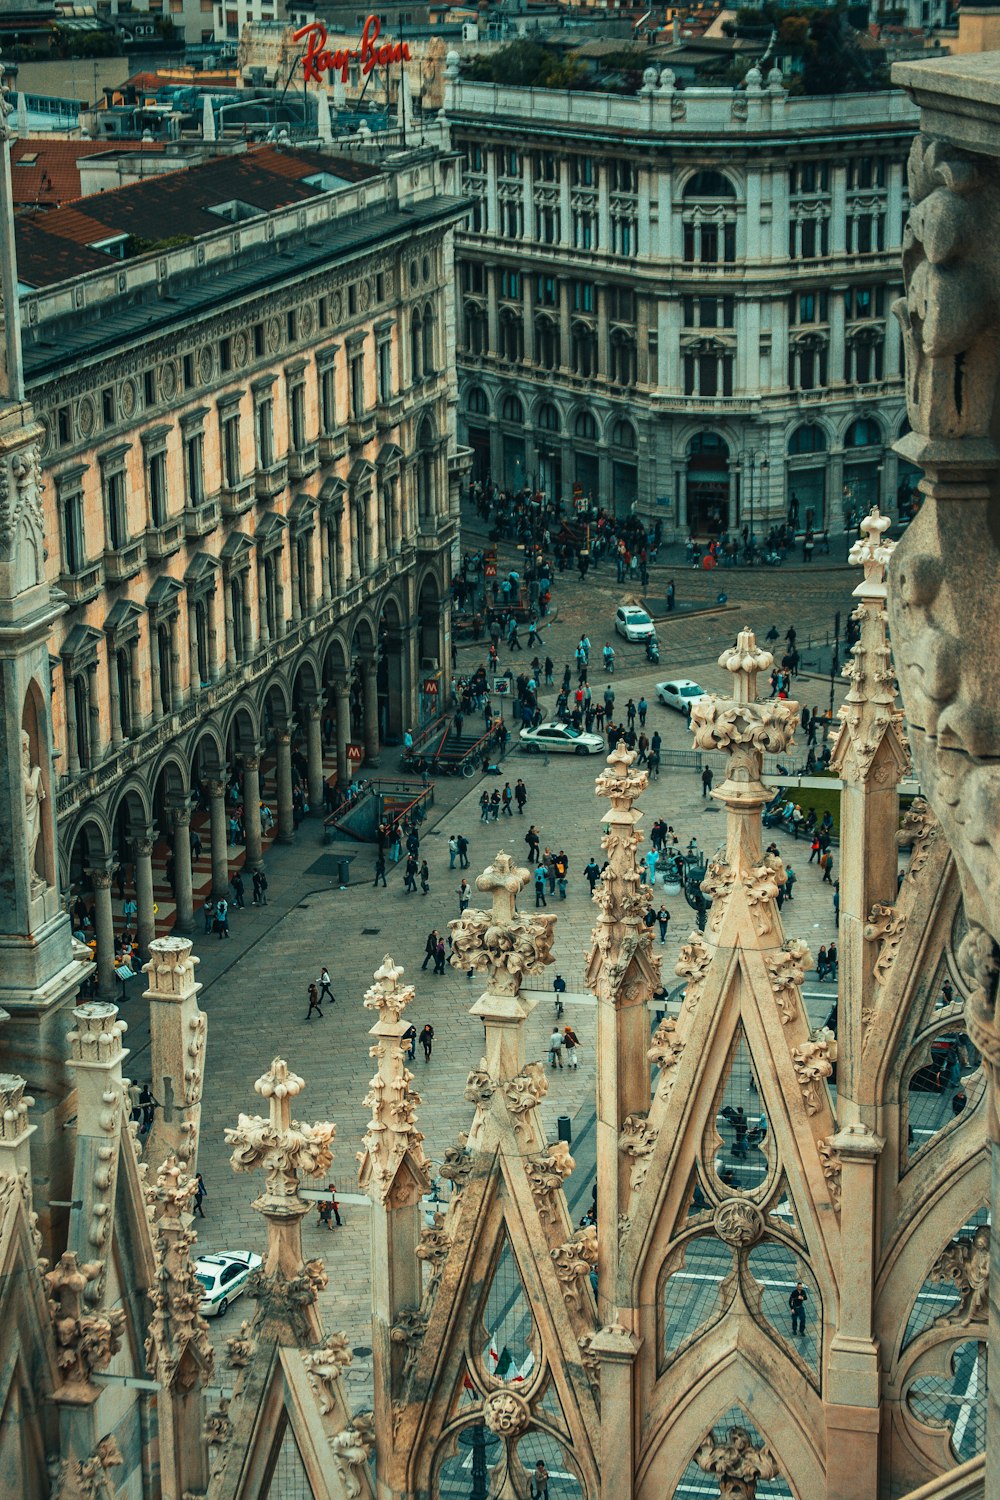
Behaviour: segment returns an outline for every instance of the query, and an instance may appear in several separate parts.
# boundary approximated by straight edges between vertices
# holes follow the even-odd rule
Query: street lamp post
[[[749,519],[748,526],[747,559],[752,563],[755,553],[755,506],[754,485],[755,475],[759,464],[763,484],[764,478],[769,470],[769,459],[765,449],[750,448],[739,451],[734,468],[738,476],[746,472],[748,476]]]
[[[708,910],[708,903],[702,889],[702,883],[707,871],[707,863],[704,856],[692,841],[686,853],[677,857],[677,868],[686,902],[696,913],[699,930],[704,931],[706,923]]]

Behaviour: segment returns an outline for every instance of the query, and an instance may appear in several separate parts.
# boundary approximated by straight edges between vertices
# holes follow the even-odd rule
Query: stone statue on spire
[[[393,1191],[401,1166],[407,1162],[412,1176],[410,1187],[419,1195],[428,1188],[427,1161],[422,1144],[424,1138],[416,1124],[415,1108],[420,1102],[420,1096],[412,1087],[413,1075],[404,1064],[403,1037],[408,1027],[401,1015],[414,998],[414,986],[401,984],[403,972],[387,954],[363,1000],[366,1008],[377,1011],[379,1016],[369,1034],[375,1039],[369,1054],[377,1059],[377,1068],[364,1101],[372,1113],[363,1142],[365,1150],[358,1153],[361,1187],[385,1202]]]

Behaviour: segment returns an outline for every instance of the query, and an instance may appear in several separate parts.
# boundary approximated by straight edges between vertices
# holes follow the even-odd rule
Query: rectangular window
[[[329,321],[329,299],[326,297],[320,297],[318,304],[318,325],[320,329],[324,329],[328,327]]]
[[[258,401],[255,416],[256,456],[258,468],[266,470],[271,468],[274,462],[273,421],[273,399],[269,396]]]
[[[378,398],[379,402],[389,402],[393,396],[392,347],[390,339],[385,339],[377,345],[377,366]]]
[[[651,331],[648,335],[648,384],[655,387],[658,383],[658,334]]]
[[[220,340],[219,349],[219,355],[220,369],[223,374],[231,370],[232,364],[232,350],[231,341],[228,337]]]
[[[348,310],[349,316],[354,317],[357,313],[357,287],[355,283],[348,287]]]
[[[578,187],[585,186],[592,186],[595,180],[594,158],[588,156],[575,156],[573,160],[573,184]]]
[[[185,389],[190,390],[195,387],[194,358],[192,354],[188,353],[183,356],[182,367],[183,365],[183,381]]]
[[[167,466],[165,449],[149,454],[147,475],[150,522],[153,527],[162,527],[167,521]]]
[[[614,320],[621,322],[635,322],[635,293],[629,288],[611,286],[608,291],[609,313]]]
[[[386,294],[385,277],[384,273],[380,272],[376,274],[376,287],[375,294],[377,303],[381,303],[385,301]]]
[[[556,278],[551,276],[538,276],[536,290],[536,300],[540,306],[555,307],[558,303],[558,291]]]
[[[594,284],[587,282],[573,281],[573,307],[576,312],[593,312],[596,304],[596,294]]]
[[[325,436],[331,434],[336,430],[336,402],[335,367],[331,364],[322,370],[320,378],[320,395],[322,430]]]
[[[71,440],[71,415],[69,407],[64,406],[58,409],[57,418],[58,437],[60,444],[68,444]]]
[[[62,504],[63,518],[64,570],[69,574],[77,574],[86,566],[86,558],[85,533],[83,519],[83,496],[78,490],[65,496]]]
[[[290,394],[290,413],[291,443],[293,451],[299,452],[306,446],[305,384],[299,383],[292,387]]]
[[[184,454],[187,504],[193,507],[201,504],[204,498],[203,469],[203,437],[200,432],[191,434],[184,439]]]
[[[521,299],[521,277],[518,271],[504,269],[501,274],[501,296],[508,299],[517,300]]]
[[[126,507],[126,480],[124,470],[119,469],[105,474],[105,498],[108,544],[111,549],[120,550],[127,544],[128,538]]]
[[[297,340],[297,330],[298,318],[296,309],[288,309],[286,316],[286,327],[287,339],[289,343],[295,343]]]
[[[116,417],[114,389],[109,387],[101,391],[103,423],[106,427],[114,425]]]
[[[365,393],[364,360],[363,353],[358,353],[351,358],[350,365],[351,407],[353,420],[360,420],[365,415]]]
[[[143,380],[144,402],[147,408],[152,407],[156,402],[155,376],[153,370],[146,370],[143,375]]]
[[[263,323],[258,323],[254,325],[253,332],[254,350],[255,358],[263,358],[265,351],[265,344],[264,327]]]
[[[241,481],[240,428],[240,417],[237,411],[223,419],[222,426],[223,472],[225,486],[231,489],[237,487]]]

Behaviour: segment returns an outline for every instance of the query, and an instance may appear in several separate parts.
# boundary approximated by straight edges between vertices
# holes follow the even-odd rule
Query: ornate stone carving
[[[159,1168],[155,1184],[144,1191],[150,1212],[156,1272],[149,1294],[154,1310],[145,1344],[147,1367],[165,1385],[176,1384],[179,1390],[192,1389],[199,1368],[205,1380],[212,1375],[214,1356],[206,1322],[198,1312],[203,1291],[196,1277],[191,1252],[197,1238],[191,1227],[191,1205],[197,1182],[185,1176],[176,1158],[170,1156]],[[183,1359],[190,1350],[193,1360]]]
[[[625,987],[642,986],[643,972],[637,966],[627,980],[629,968],[640,953],[648,966],[652,939],[642,920],[646,908],[638,862],[640,809],[634,804],[648,783],[647,773],[634,769],[638,754],[619,741],[596,780],[596,794],[609,800],[610,806],[604,820],[605,830],[601,843],[607,854],[607,865],[592,897],[601,911],[594,930],[588,967],[591,983],[613,1000],[636,997],[625,995]]]
[[[645,1179],[652,1153],[657,1139],[658,1131],[650,1125],[644,1116],[637,1114],[630,1114],[625,1117],[619,1139],[619,1149],[623,1154],[632,1158],[633,1162],[630,1180],[631,1189],[634,1193],[640,1188]]]
[[[414,997],[413,986],[399,984],[403,972],[387,954],[374,976],[374,983],[364,997],[365,1007],[378,1011],[378,1020],[369,1033],[377,1039],[370,1052],[378,1059],[378,1070],[371,1080],[364,1102],[372,1111],[364,1141],[364,1151],[358,1153],[361,1169],[362,1185],[382,1202],[387,1202],[404,1161],[408,1160],[418,1181],[426,1186],[427,1161],[422,1144],[424,1138],[416,1124],[416,1109],[421,1097],[411,1087],[413,1075],[404,1065],[402,1043],[403,1023],[400,1017]]]
[[[374,1421],[370,1413],[362,1413],[353,1418],[350,1425],[331,1439],[330,1445],[332,1454],[346,1494],[350,1500],[354,1500],[362,1493],[362,1479],[374,1447]]]
[[[897,847],[910,850],[910,859],[907,874],[908,879],[915,879],[926,863],[933,845],[940,832],[940,826],[926,798],[915,798],[903,815],[902,826],[896,835]]]
[[[598,1387],[600,1378],[600,1361],[596,1354],[591,1352],[591,1347],[594,1335],[589,1333],[580,1336],[578,1340],[578,1346],[580,1350],[582,1365],[592,1386]]]
[[[477,1105],[487,1105],[496,1089],[496,1084],[487,1071],[486,1061],[484,1057],[478,1069],[474,1069],[469,1073],[464,1091],[464,1097],[467,1102]]]
[[[713,1431],[709,1433],[695,1453],[695,1461],[704,1472],[714,1474],[718,1479],[721,1500],[755,1500],[758,1480],[776,1478],[779,1474],[777,1459],[765,1445],[756,1448],[749,1432],[741,1426],[734,1426],[728,1429],[724,1443],[717,1440]]]
[[[525,1159],[525,1169],[532,1193],[538,1204],[539,1220],[544,1223],[554,1223],[556,1216],[552,1198],[575,1168],[575,1164],[566,1142],[558,1141],[548,1145],[544,1151],[530,1155]]]
[[[465,1187],[473,1168],[473,1159],[471,1153],[463,1146],[450,1146],[445,1149],[444,1158],[438,1173],[439,1177],[452,1183],[453,1195],[460,1193]]]
[[[88,1385],[91,1372],[105,1369],[120,1346],[125,1327],[125,1312],[121,1309],[111,1309],[94,1312],[84,1312],[84,1300],[88,1286],[104,1276],[102,1262],[78,1263],[76,1252],[66,1251],[52,1270],[43,1273],[48,1295],[48,1305],[56,1343],[56,1359],[64,1383],[68,1385]]]
[[[289,1277],[279,1271],[272,1273],[259,1269],[251,1273],[247,1283],[247,1292],[251,1299],[264,1301],[268,1313],[292,1319],[302,1309],[310,1306],[316,1301],[318,1294],[327,1287],[329,1278],[323,1260],[313,1259],[302,1264],[299,1274]]]
[[[418,1309],[403,1309],[389,1331],[391,1342],[405,1351],[401,1375],[402,1381],[405,1383],[417,1361],[427,1326],[427,1315]]]
[[[192,943],[190,939],[179,937],[168,937],[153,940],[150,945],[150,958],[141,971],[147,975],[147,988],[160,996],[186,997],[195,983],[195,969],[201,960],[192,952]]]
[[[445,1216],[440,1212],[435,1212],[432,1224],[423,1226],[415,1251],[416,1257],[430,1268],[430,1276],[425,1288],[421,1309],[425,1311],[428,1309],[440,1282],[444,1267],[451,1249],[451,1239],[445,1228]]]
[[[32,1133],[28,1117],[29,1110],[36,1101],[25,1093],[27,1081],[19,1075],[0,1073],[0,1143],[8,1147],[16,1145]]]
[[[256,1348],[256,1343],[252,1336],[252,1320],[244,1320],[241,1324],[239,1334],[226,1337],[227,1353],[227,1363],[231,1368],[238,1369],[245,1368],[249,1363]]]
[[[32,763],[31,742],[27,731],[21,730],[22,765],[22,782],[25,810],[25,835],[27,867],[31,882],[32,896],[37,894],[47,885],[44,877],[37,867],[37,854],[42,824],[42,804],[46,797],[40,765]]]
[[[304,1125],[290,1119],[290,1103],[304,1087],[304,1080],[290,1071],[285,1060],[275,1059],[269,1071],[255,1082],[255,1090],[271,1103],[270,1118],[240,1114],[237,1127],[225,1130],[226,1143],[234,1147],[230,1164],[235,1172],[246,1172],[261,1168],[266,1171],[266,1202],[268,1210],[279,1208],[293,1200],[298,1204],[299,1171],[313,1177],[324,1175],[332,1163],[331,1144],[337,1128],[331,1123]]]
[[[530,1114],[547,1094],[548,1084],[542,1064],[537,1062],[529,1062],[521,1073],[506,1081],[502,1090],[518,1136],[529,1141],[536,1139],[529,1118]]]
[[[765,953],[764,958],[776,1004],[783,1025],[788,1025],[793,1018],[800,1018],[802,1011],[799,987],[803,982],[806,971],[814,965],[807,943],[800,939],[790,939],[785,942],[780,950]]]
[[[120,1061],[122,1054],[122,1038],[128,1028],[126,1022],[118,1018],[118,1011],[115,1005],[103,1002],[90,1002],[77,1007],[72,1011],[77,1025],[67,1033],[73,1062],[108,1064]]]
[[[490,993],[516,995],[526,975],[539,973],[550,961],[555,917],[523,913],[516,910],[515,897],[531,878],[529,871],[516,867],[509,855],[501,850],[490,867],[475,879],[479,891],[492,893],[492,910],[467,909],[461,918],[449,924],[452,935],[451,965],[460,969],[488,970]]]
[[[589,1225],[580,1231],[570,1240],[551,1250],[550,1255],[558,1278],[563,1285],[563,1296],[567,1306],[576,1311],[581,1310],[584,1290],[589,1284],[591,1271],[597,1267],[597,1226]]]
[[[652,1043],[647,1052],[647,1058],[659,1071],[656,1093],[659,1098],[667,1098],[673,1085],[675,1071],[683,1055],[684,1043],[678,1034],[677,1024],[672,1017],[665,1016],[658,1026],[652,1037]]]
[[[206,1414],[203,1430],[203,1438],[207,1445],[220,1447],[227,1444],[232,1434],[232,1422],[229,1414],[230,1400],[221,1395],[215,1405]]]
[[[124,1466],[124,1460],[114,1435],[102,1437],[91,1457],[83,1460],[53,1460],[50,1466],[51,1477],[50,1500],[114,1500],[116,1486],[107,1471]]]
[[[708,863],[705,876],[701,883],[701,889],[711,902],[711,908],[708,921],[710,931],[717,933],[721,925],[727,902],[736,885],[736,879],[726,860],[716,859]]]
[[[930,1279],[935,1282],[951,1281],[959,1294],[959,1305],[935,1320],[935,1326],[950,1324],[966,1326],[973,1322],[987,1322],[989,1314],[990,1230],[987,1225],[978,1226],[971,1238],[963,1237],[955,1238],[939,1255],[930,1273]]]
[[[765,936],[772,930],[774,917],[774,904],[779,890],[785,883],[785,869],[780,857],[766,854],[743,878],[743,884],[749,909],[758,935]]]
[[[834,1209],[839,1212],[841,1204],[842,1176],[842,1166],[841,1159],[830,1137],[817,1141],[817,1148],[823,1173]]]
[[[819,1111],[822,1095],[821,1091],[823,1083],[832,1075],[833,1065],[830,1055],[829,1043],[825,1040],[810,1040],[793,1049],[791,1056],[807,1114],[813,1116]]]
[[[887,982],[897,955],[906,923],[906,915],[887,903],[874,903],[863,931],[865,941],[880,943],[879,949],[873,972],[876,983],[882,986]]]
[[[762,1238],[765,1228],[763,1216],[757,1206],[744,1198],[727,1198],[716,1207],[713,1220],[715,1231],[724,1242],[735,1247],[750,1247]]]
[[[489,1430],[502,1437],[513,1436],[525,1430],[530,1422],[530,1409],[526,1401],[519,1395],[508,1388],[490,1392],[484,1399],[482,1408],[484,1421]]]
[[[337,1406],[335,1391],[342,1374],[352,1363],[353,1357],[346,1333],[340,1332],[328,1336],[322,1346],[302,1351],[302,1362],[317,1400],[320,1413],[325,1416],[335,1411]]]
[[[693,1011],[697,1006],[712,959],[712,953],[699,932],[693,931],[680,949],[675,969],[678,976],[687,980],[684,1003],[685,1010]],[[701,889],[706,890],[704,881]]]

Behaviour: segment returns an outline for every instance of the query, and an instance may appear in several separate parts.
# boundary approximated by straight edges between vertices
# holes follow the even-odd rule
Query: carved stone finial
[[[719,656],[719,664],[733,677],[733,694],[730,700],[712,695],[692,702],[691,728],[696,749],[724,751],[728,756],[726,780],[711,792],[733,813],[753,811],[766,803],[772,793],[761,781],[764,753],[783,754],[791,747],[798,722],[798,704],[790,700],[756,701],[757,676],[773,666],[772,654],[757,647],[753,631],[747,628],[740,632],[734,645]],[[730,864],[734,845],[738,852],[741,842],[730,837]],[[742,876],[747,860],[739,857],[737,873]]]
[[[648,774],[634,769],[638,752],[630,751],[621,739],[596,780],[596,794],[611,803],[602,820],[605,830],[601,840],[608,859],[593,898],[601,911],[594,929],[587,973],[589,986],[600,998],[618,1005],[623,1001],[636,1005],[648,1000],[659,985],[660,958],[652,952],[652,933],[643,920],[648,902],[642,889],[638,854],[641,837],[638,825],[642,815],[635,801],[648,784]]]
[[[118,1017],[118,1006],[105,1002],[88,1002],[72,1010],[77,1025],[66,1034],[71,1050],[71,1060],[74,1064],[93,1065],[106,1067],[120,1061],[123,1055],[122,1038],[128,1028],[126,1022]]]
[[[272,1314],[295,1325],[297,1339],[305,1343],[315,1342],[319,1332],[311,1306],[327,1280],[320,1262],[302,1263],[301,1222],[310,1205],[298,1195],[299,1175],[318,1177],[326,1174],[332,1162],[331,1144],[337,1128],[329,1121],[305,1125],[291,1117],[292,1102],[305,1086],[302,1078],[290,1071],[285,1060],[275,1059],[269,1071],[256,1081],[255,1090],[269,1101],[269,1118],[240,1114],[237,1127],[225,1130],[225,1141],[234,1148],[230,1164],[235,1172],[265,1170],[265,1190],[252,1206],[266,1218],[268,1238],[267,1254],[263,1267],[251,1277],[249,1289]]]
[[[89,1386],[91,1372],[105,1368],[120,1347],[125,1325],[125,1312],[119,1309],[90,1312],[84,1310],[84,1300],[88,1286],[102,1278],[104,1268],[101,1262],[78,1263],[76,1252],[66,1251],[53,1269],[43,1273],[48,1295],[48,1304],[56,1342],[56,1359],[65,1385]]]
[[[714,1432],[709,1433],[695,1453],[695,1461],[704,1472],[718,1476],[721,1500],[755,1500],[758,1480],[776,1478],[779,1474],[777,1459],[766,1445],[756,1446],[748,1430],[741,1426],[732,1426],[728,1431],[724,1442],[717,1439]]]
[[[415,1108],[421,1097],[412,1088],[413,1074],[405,1067],[402,1040],[407,1027],[400,1017],[415,995],[412,985],[400,985],[403,972],[387,954],[374,976],[375,982],[364,997],[365,1007],[378,1011],[378,1019],[369,1034],[376,1040],[370,1050],[379,1065],[363,1102],[372,1109],[363,1151],[358,1153],[361,1186],[385,1203],[396,1186],[394,1201],[400,1202],[399,1190],[415,1202],[428,1187],[427,1162],[422,1145],[424,1137],[417,1127]],[[399,1173],[405,1161],[409,1167],[409,1179],[404,1183]]]
[[[477,889],[492,895],[491,912],[468,908],[461,918],[450,923],[453,947],[450,963],[458,969],[487,970],[489,993],[516,996],[526,975],[539,973],[550,961],[555,917],[521,913],[516,908],[516,896],[531,878],[528,870],[516,867],[509,855],[500,850],[491,866],[476,878]]]
[[[29,1122],[29,1109],[36,1101],[25,1093],[27,1084],[25,1079],[17,1075],[0,1073],[0,1146],[9,1148],[18,1145],[31,1135],[33,1128]]]
[[[154,1309],[145,1345],[147,1368],[165,1385],[174,1385],[181,1393],[192,1389],[199,1376],[207,1381],[214,1368],[214,1355],[207,1324],[198,1311],[202,1296],[191,1254],[197,1238],[192,1229],[191,1205],[196,1188],[195,1180],[186,1176],[177,1158],[169,1157],[159,1168],[155,1183],[144,1190],[153,1232],[155,1275],[149,1294]]]

